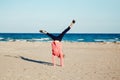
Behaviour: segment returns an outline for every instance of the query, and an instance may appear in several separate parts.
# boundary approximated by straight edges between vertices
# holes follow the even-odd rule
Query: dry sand
[[[65,65],[64,67],[60,67],[59,64],[59,60],[60,59],[56,58],[56,62],[57,66],[55,67],[52,66],[51,59],[51,46],[50,42],[0,42],[0,80],[120,80],[120,44],[118,43],[77,43],[63,42],[63,51],[65,55],[64,64]]]

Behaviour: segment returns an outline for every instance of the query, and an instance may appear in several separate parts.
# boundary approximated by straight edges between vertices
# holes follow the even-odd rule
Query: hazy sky
[[[66,28],[70,23],[73,20],[71,19],[75,19],[76,20],[76,24],[74,26],[70,31],[72,34],[72,32],[75,33],[120,33],[120,0],[0,0],[0,33],[7,32],[16,33],[14,32],[21,33],[38,33],[39,29],[44,29],[48,31],[49,32],[60,32]]]

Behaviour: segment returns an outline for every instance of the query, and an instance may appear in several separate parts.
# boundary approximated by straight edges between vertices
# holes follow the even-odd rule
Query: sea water
[[[98,33],[100,34],[94,33],[66,33],[68,34],[64,34],[66,35],[64,36],[62,41],[71,42],[120,42],[120,34],[114,34],[104,33],[106,34],[100,33],[102,34]],[[0,33],[0,42],[11,41],[22,41],[37,42],[47,42],[52,41],[52,39],[46,35],[45,34],[35,33]],[[52,34],[56,36],[60,34],[58,33],[54,33]]]

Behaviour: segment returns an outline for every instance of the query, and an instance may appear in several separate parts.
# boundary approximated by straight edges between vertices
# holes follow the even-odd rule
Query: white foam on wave
[[[27,41],[27,39],[15,39],[9,38],[4,41],[7,41],[11,42],[18,41]]]
[[[0,40],[3,40],[5,38],[0,37]]]
[[[99,42],[115,42],[120,40],[117,38],[113,39],[94,39],[94,41]]]
[[[47,38],[39,38],[41,39],[35,38],[31,38],[33,39],[26,39],[26,41],[34,42],[41,41],[49,41],[51,39]]]
[[[103,39],[94,39],[94,41],[99,42],[105,42],[107,40]]]
[[[28,42],[26,41],[30,42],[28,41],[32,42],[43,41],[50,41],[50,38],[44,38],[36,39],[38,38],[28,39],[15,39],[9,38],[5,39],[0,37],[0,41],[7,41],[11,42],[18,41],[25,41]]]
[[[85,39],[80,38],[82,39],[76,39],[79,41],[83,41]]]
[[[28,40],[24,39],[17,39],[14,41],[25,41],[26,42]]]
[[[39,41],[50,40],[49,38],[45,38],[35,39],[34,38],[31,40]]]

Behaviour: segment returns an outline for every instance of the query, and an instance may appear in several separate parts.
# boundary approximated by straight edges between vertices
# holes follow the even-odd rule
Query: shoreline
[[[20,43],[18,42],[23,43],[21,42],[26,43],[51,43],[53,41],[42,41],[44,42],[40,41],[0,41],[0,43],[11,43],[9,42],[14,43]],[[104,44],[110,44],[108,43],[113,44],[120,44],[120,41],[108,42],[78,42],[66,41],[61,41],[61,43],[88,43],[93,44],[91,43]]]

